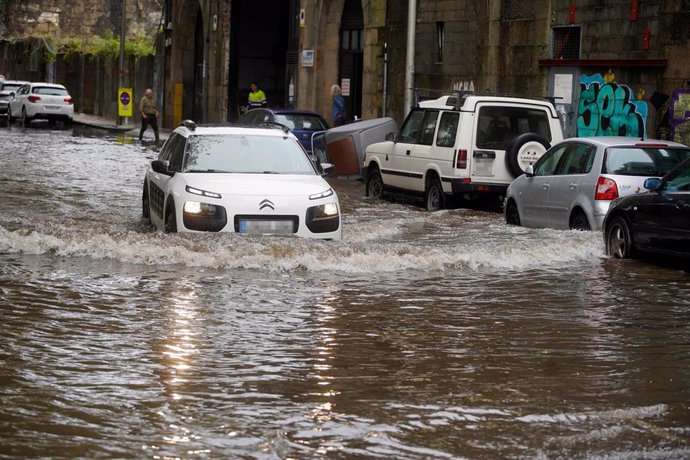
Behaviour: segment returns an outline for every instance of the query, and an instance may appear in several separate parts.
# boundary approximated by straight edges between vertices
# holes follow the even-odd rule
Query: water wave
[[[154,265],[180,264],[191,267],[218,268],[236,268],[281,271],[303,270],[348,273],[382,273],[406,270],[428,271],[461,270],[503,270],[552,269],[574,262],[600,259],[603,255],[603,246],[598,235],[582,232],[538,231],[543,234],[538,245],[534,245],[534,235],[522,237],[511,229],[487,238],[461,239],[461,231],[456,239],[444,237],[443,244],[413,237],[408,241],[398,237],[403,231],[399,227],[381,224],[367,225],[366,238],[346,238],[341,242],[335,242],[277,237],[250,237],[234,234],[167,234],[140,228],[103,232],[96,229],[54,226],[47,228],[21,229],[11,230],[0,225],[0,251],[9,253],[50,254],[65,257],[89,257],[95,259],[111,258],[126,263]],[[535,231],[522,229],[522,236]]]

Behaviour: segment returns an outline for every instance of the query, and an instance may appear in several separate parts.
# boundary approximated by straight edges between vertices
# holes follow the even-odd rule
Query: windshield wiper
[[[189,170],[184,172],[191,173],[229,173],[230,171],[223,170],[217,169],[208,169],[204,170]]]

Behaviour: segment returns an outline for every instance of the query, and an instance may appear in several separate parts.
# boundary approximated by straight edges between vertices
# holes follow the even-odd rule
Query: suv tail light
[[[618,189],[616,182],[612,179],[601,176],[598,178],[594,200],[612,200],[619,197]]]
[[[456,162],[456,168],[459,169],[466,169],[467,167],[467,150],[461,149],[463,150],[458,150],[458,152]]]
[[[68,97],[64,99],[64,103],[65,102],[68,104],[72,104],[73,100],[71,97]]]
[[[34,103],[40,100],[41,98],[39,96],[33,95],[29,95],[27,99],[31,102]]]

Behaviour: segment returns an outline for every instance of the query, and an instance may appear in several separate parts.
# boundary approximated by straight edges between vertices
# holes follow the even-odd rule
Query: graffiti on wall
[[[578,136],[606,136],[610,135],[633,136],[643,136],[645,132],[645,124],[648,111],[646,102],[636,100],[633,92],[628,86],[619,84],[609,79],[605,79],[600,73],[591,76],[581,75],[580,80],[581,91],[578,109],[577,128]]]
[[[671,127],[671,139],[686,145],[690,145],[690,89],[682,89],[674,92],[670,107],[669,120]]]

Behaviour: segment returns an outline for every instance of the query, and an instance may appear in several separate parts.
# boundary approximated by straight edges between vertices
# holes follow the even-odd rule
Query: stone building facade
[[[568,135],[617,133],[689,136],[690,60],[690,0],[365,0],[127,0],[128,34],[155,34],[158,46],[151,73],[158,82],[167,127],[186,117],[211,122],[237,119],[250,80],[259,79],[273,106],[289,105],[318,111],[329,118],[331,84],[338,83],[345,89],[349,118],[372,118],[387,115],[401,123],[409,108],[405,106],[408,76],[422,97],[436,97],[437,91],[472,90],[555,97]],[[106,28],[117,30],[121,0],[87,0],[74,3],[66,0],[5,3],[0,8],[0,39],[20,35],[96,35]],[[407,63],[409,7],[413,4],[414,60]],[[0,51],[0,72],[4,71],[9,58]]]

